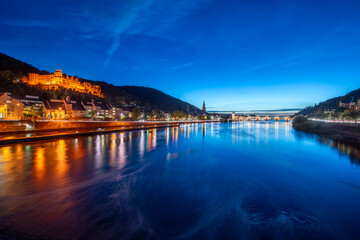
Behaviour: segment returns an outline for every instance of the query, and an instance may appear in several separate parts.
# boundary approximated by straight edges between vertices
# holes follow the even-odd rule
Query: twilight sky
[[[0,1],[0,52],[27,62],[41,69],[52,71],[61,67],[66,74],[75,75],[94,80],[101,80],[117,85],[141,85],[155,88],[200,107],[205,99],[209,110],[234,110],[300,108],[331,97],[342,95],[349,91],[360,87],[360,0],[247,0],[106,0],[97,1],[81,0],[27,0]]]

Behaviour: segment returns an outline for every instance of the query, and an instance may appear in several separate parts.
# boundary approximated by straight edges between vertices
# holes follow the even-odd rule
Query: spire
[[[202,111],[205,112],[206,112],[206,110],[205,101],[203,101]]]

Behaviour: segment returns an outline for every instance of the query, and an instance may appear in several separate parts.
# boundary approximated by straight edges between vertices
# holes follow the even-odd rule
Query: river
[[[0,239],[299,239],[360,239],[360,183],[359,150],[347,145],[296,131],[286,122],[241,122],[229,123],[186,124],[179,127],[107,134],[102,135],[0,146]]]

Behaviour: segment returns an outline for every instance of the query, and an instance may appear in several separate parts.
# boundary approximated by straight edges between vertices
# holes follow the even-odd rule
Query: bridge
[[[233,121],[267,121],[267,122],[271,120],[275,120],[277,122],[281,120],[288,122],[293,118],[289,116],[235,116],[237,117],[230,119]]]
[[[236,121],[267,121],[274,120],[277,122],[281,120],[285,120],[287,122],[293,119],[291,117],[301,109],[282,109],[280,110],[264,110],[242,111],[208,111],[209,114],[231,114],[232,116],[231,120]]]

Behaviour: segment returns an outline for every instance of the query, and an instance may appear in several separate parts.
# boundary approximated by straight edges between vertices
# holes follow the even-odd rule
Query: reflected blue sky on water
[[[27,144],[19,144],[0,147],[0,236],[19,236],[35,239],[129,239],[240,239],[355,239],[359,234],[360,211],[358,205],[360,198],[360,169],[358,163],[358,150],[347,145],[293,130],[290,123],[243,122],[239,123],[220,124],[216,123],[183,125],[178,128],[156,129],[133,132],[127,132]]]

